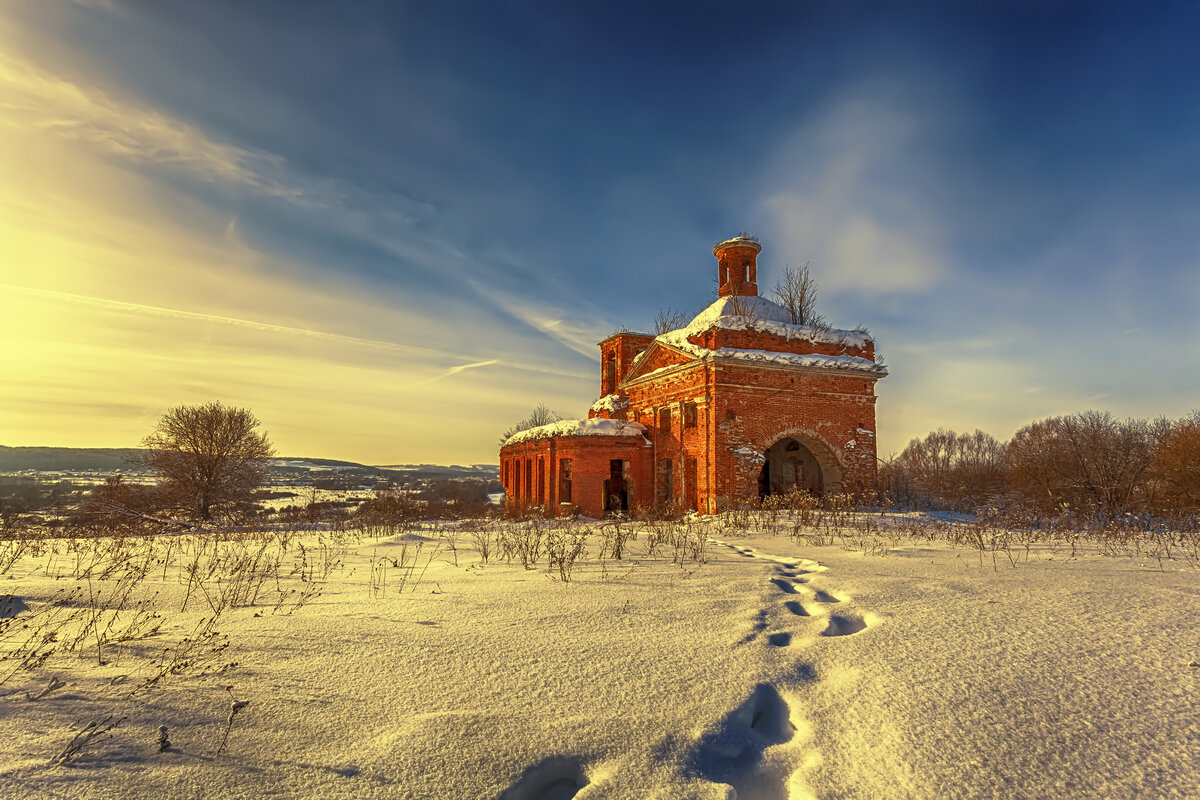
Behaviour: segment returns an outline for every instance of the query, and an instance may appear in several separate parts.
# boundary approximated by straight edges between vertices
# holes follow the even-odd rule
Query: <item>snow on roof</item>
[[[887,375],[887,370],[870,359],[846,355],[799,354],[773,351],[727,348],[721,348],[714,351],[707,351],[715,358],[731,358],[762,363],[771,363],[788,366],[816,368],[825,368],[857,371],[882,376]]]
[[[701,361],[715,358],[732,359],[784,366],[852,371],[883,377],[888,374],[887,369],[869,359],[846,355],[798,354],[785,352],[747,349],[723,348],[712,350],[697,346],[685,340],[688,352],[695,356]],[[698,363],[693,361],[685,364],[674,364],[655,369],[638,376],[638,380],[644,380],[655,375]]]
[[[667,337],[685,339],[689,336],[713,328],[728,330],[754,330],[779,336],[789,341],[797,339],[806,341],[858,348],[863,348],[871,339],[865,332],[811,326],[792,323],[790,313],[781,306],[765,298],[757,296],[728,296],[720,298],[701,312],[684,328],[658,336],[659,341]]]
[[[721,348],[714,351],[693,343],[689,337],[713,328],[725,330],[754,330],[779,336],[790,341],[795,339],[862,349],[871,339],[863,332],[794,324],[789,322],[790,316],[787,310],[767,299],[755,296],[722,297],[703,311],[686,327],[658,335],[656,341],[701,359],[717,357],[801,367],[858,371],[882,377],[888,374],[886,369],[870,359],[846,355],[801,354],[751,349]],[[643,378],[672,366],[646,373]]]
[[[591,406],[591,410],[595,412],[606,411],[613,413],[626,409],[629,405],[629,398],[622,398],[616,394],[611,394],[603,396],[599,399]]]
[[[743,316],[786,323],[790,323],[791,318],[789,312],[781,306],[763,297],[756,295],[752,296],[730,296],[720,297],[697,315],[687,327],[702,325],[705,330],[720,318],[738,316]]]
[[[517,432],[506,440],[505,445],[547,438],[569,436],[633,436],[645,434],[646,427],[639,423],[614,419],[594,418],[592,419],[564,420]]]

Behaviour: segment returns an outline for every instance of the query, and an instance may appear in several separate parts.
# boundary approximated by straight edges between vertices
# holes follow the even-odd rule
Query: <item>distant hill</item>
[[[403,476],[429,479],[438,478],[479,478],[494,479],[499,477],[499,467],[495,464],[455,465],[443,465],[422,464],[418,465],[387,465],[376,468],[386,473],[398,473]]]
[[[49,471],[82,471],[86,470],[127,471],[139,469],[132,461],[142,451],[135,448],[76,448],[54,447],[10,447],[0,445],[0,472],[13,472],[26,470]]]
[[[0,472],[18,472],[28,470],[51,472],[73,472],[84,471],[127,472],[140,469],[133,461],[143,450],[135,448],[9,447],[0,445]],[[426,480],[452,478],[471,478],[494,479],[498,476],[498,466],[494,464],[460,465],[445,466],[428,464],[375,466],[341,460],[317,458],[281,458],[271,459],[271,471],[291,474],[314,472],[345,472],[370,474],[408,480]]]

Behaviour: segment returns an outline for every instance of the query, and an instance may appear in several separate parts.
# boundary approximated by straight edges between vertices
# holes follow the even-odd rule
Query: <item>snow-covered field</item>
[[[562,545],[586,547],[569,572],[504,562],[495,548],[484,565],[468,530],[451,525],[382,538],[323,535],[202,544],[196,537],[163,537],[108,550],[55,541],[15,558],[0,577],[0,595],[13,595],[0,664],[0,798],[219,797],[348,797],[543,800],[558,798],[1200,798],[1200,634],[1200,572],[1190,562],[1035,547],[1015,563],[956,546],[905,540],[874,555],[716,526],[702,552],[695,534],[642,532],[615,559],[612,527],[572,527]],[[90,721],[104,725],[121,722],[59,758]],[[521,534],[523,523],[491,524],[488,536]],[[128,588],[119,612],[93,612]],[[36,631],[40,651],[14,650]],[[166,726],[170,747],[159,753],[159,726]]]

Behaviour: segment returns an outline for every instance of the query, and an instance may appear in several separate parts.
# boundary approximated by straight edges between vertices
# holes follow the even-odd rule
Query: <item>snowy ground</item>
[[[802,545],[787,537],[715,532],[700,560],[673,561],[669,546],[648,557],[645,532],[617,559],[598,559],[595,529],[570,578],[493,559],[485,566],[460,530],[456,554],[430,529],[423,537],[339,540],[325,535],[261,552],[281,564],[251,604],[222,610],[210,637],[193,646],[185,642],[237,587],[217,576],[188,596],[188,566],[213,562],[184,538],[138,545],[141,575],[112,631],[137,623],[137,602],[163,615],[159,634],[116,644],[111,635],[99,665],[94,645],[65,653],[66,627],[44,665],[16,672],[0,686],[0,796],[5,798],[164,797],[348,797],[540,800],[575,798],[1180,798],[1200,796],[1199,636],[1200,570],[1181,562],[1035,550],[1014,566],[953,545],[902,544],[884,556]],[[89,556],[57,548],[17,559],[0,578],[0,593],[17,597],[3,643],[12,652],[21,620],[43,620],[57,590],[79,593],[59,610],[84,607],[90,585],[73,577]],[[51,763],[84,724],[124,718],[62,763]],[[92,596],[117,588],[93,569]],[[158,726],[167,726],[171,749],[158,753]],[[16,666],[12,657],[0,662],[0,680]],[[233,701],[250,701],[232,719]]]

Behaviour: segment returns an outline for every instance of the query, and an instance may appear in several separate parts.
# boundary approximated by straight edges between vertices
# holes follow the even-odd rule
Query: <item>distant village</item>
[[[259,519],[286,522],[333,522],[346,519],[382,491],[407,497],[418,512],[438,517],[485,513],[488,507],[499,504],[503,498],[496,465],[443,466],[426,464],[375,466],[326,459],[274,458],[267,463],[267,480],[255,496],[252,514]],[[152,487],[159,481],[153,470],[133,462],[136,449],[28,448],[0,447],[0,525],[20,523],[53,526],[64,525],[86,508],[88,499],[97,488],[116,482],[129,486]]]

